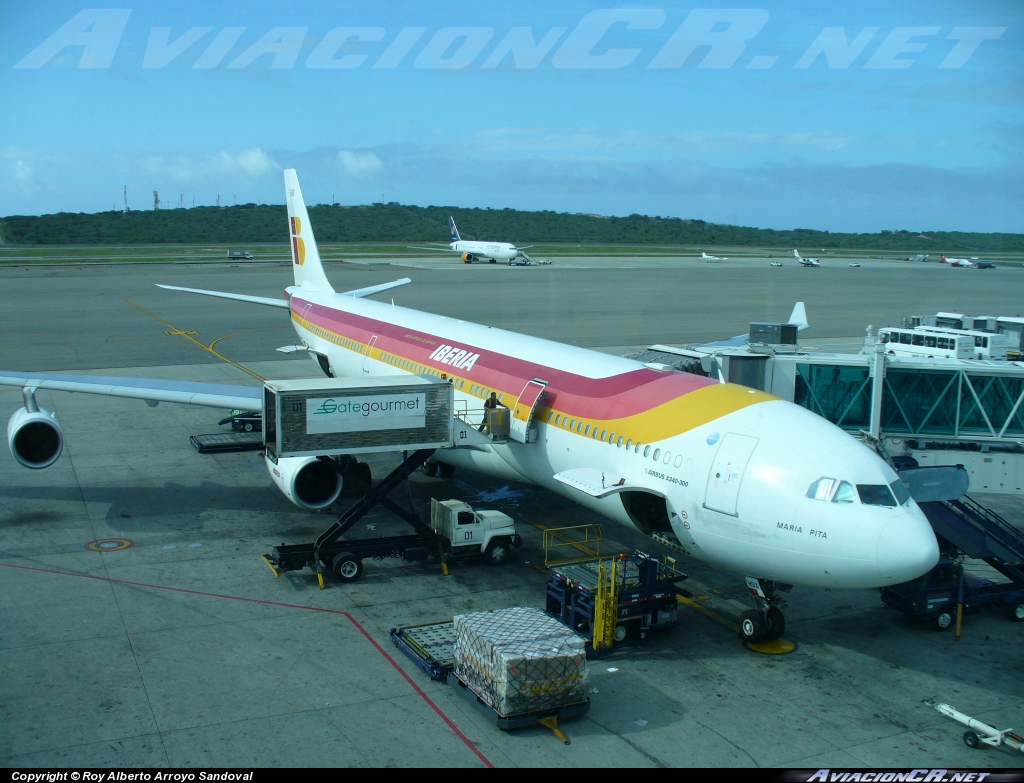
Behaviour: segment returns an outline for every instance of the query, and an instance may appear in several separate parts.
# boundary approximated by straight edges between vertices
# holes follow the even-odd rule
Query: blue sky
[[[436,2],[157,3],[95,9],[72,3],[32,4],[13,0],[0,6],[0,94],[5,120],[0,126],[0,215],[120,209],[126,184],[132,209],[152,208],[155,189],[165,206],[283,202],[282,168],[296,167],[308,202],[355,204],[373,201],[614,214],[640,213],[782,229],[1024,231],[1024,4],[1011,0],[852,3],[831,1],[692,6],[672,4]]]

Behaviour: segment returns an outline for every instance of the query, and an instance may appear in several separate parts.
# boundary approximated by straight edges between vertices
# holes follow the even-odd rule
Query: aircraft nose
[[[938,561],[939,549],[935,535],[924,514],[917,508],[909,508],[901,511],[899,518],[895,519],[884,528],[879,537],[877,555],[877,562],[883,579],[889,584],[896,584],[914,579],[930,571]]]

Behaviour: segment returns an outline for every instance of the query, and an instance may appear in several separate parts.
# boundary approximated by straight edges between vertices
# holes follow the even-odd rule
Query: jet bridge
[[[871,336],[858,354],[819,353],[785,345],[710,345],[687,349],[656,344],[632,358],[757,388],[802,406],[850,432],[884,442],[891,453],[912,455],[922,465],[965,464],[975,489],[999,492],[1024,493],[1024,362],[889,356]]]

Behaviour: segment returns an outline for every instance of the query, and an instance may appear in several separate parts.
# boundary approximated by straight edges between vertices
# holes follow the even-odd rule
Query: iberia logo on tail
[[[305,257],[305,249],[303,241],[300,236],[301,232],[301,218],[292,216],[290,220],[291,222],[293,260],[296,265],[303,265]]]

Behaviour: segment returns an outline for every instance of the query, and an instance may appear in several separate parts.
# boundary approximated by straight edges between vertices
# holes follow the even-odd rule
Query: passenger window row
[[[674,458],[671,451],[654,448],[653,453],[651,445],[635,441],[630,438],[585,422],[584,420],[576,418],[550,410],[546,420],[548,424],[589,437],[619,448],[624,448],[644,457],[649,457],[655,462],[661,462],[667,466],[681,467],[684,459],[683,454],[677,453]]]

